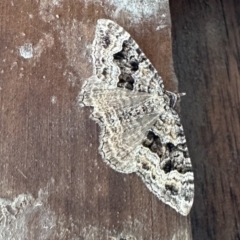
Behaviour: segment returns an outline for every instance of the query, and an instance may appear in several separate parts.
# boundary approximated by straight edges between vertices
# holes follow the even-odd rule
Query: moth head
[[[168,91],[166,91],[166,93],[170,100],[169,102],[169,106],[173,108],[175,107],[177,102],[179,101],[181,97],[186,95],[186,93],[175,93]]]

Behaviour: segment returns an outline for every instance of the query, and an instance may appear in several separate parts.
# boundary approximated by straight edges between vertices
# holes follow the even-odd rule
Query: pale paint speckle
[[[53,0],[53,4],[57,6],[58,5],[64,0]]]
[[[25,74],[21,73],[19,75],[19,79],[21,79],[24,75]]]
[[[32,58],[33,56],[33,52],[32,43],[23,43],[25,44],[21,46],[19,50],[20,50],[20,54],[23,58],[28,59]]]
[[[160,25],[156,27],[156,31],[160,30],[168,26],[166,25]]]
[[[17,62],[13,62],[11,65],[10,70],[14,70],[12,69],[18,66]]]
[[[56,96],[52,96],[51,98],[51,102],[52,104],[56,104],[57,100],[57,97]]]
[[[48,22],[54,21],[56,17],[56,15],[54,13],[55,8],[61,7],[63,0],[36,0],[39,5],[39,13],[43,21]]]
[[[123,12],[124,12],[129,19],[136,24],[137,23],[141,23],[142,19],[147,19],[156,16],[158,17],[159,11],[168,11],[169,6],[167,5],[169,4],[167,0],[151,0],[153,1],[145,0],[140,1],[138,0],[107,0],[109,1],[103,0],[92,0],[88,2],[94,2],[95,4],[97,3],[104,8],[104,10],[107,15],[111,15],[113,18],[117,19],[119,15]],[[115,8],[111,12],[108,7],[107,9],[105,4],[109,4]],[[87,0],[86,3],[87,5]]]
[[[161,17],[160,22],[159,20],[159,24],[156,28],[156,31],[160,30],[169,26],[170,26],[169,21],[169,20],[170,19],[166,18],[166,14],[162,14]]]
[[[48,195],[48,188],[39,190],[37,200],[30,194],[20,194],[12,201],[8,199],[0,198],[0,239],[15,239],[22,240],[29,239],[29,235],[33,237],[30,239],[47,239],[51,236],[56,225],[56,215],[51,210],[47,203]]]
[[[34,45],[34,57],[35,59],[39,59],[41,55],[47,48],[51,48],[54,44],[54,39],[52,35],[50,34],[44,34],[44,37],[41,39],[39,41],[36,45],[35,47]]]
[[[41,55],[47,48],[51,48],[54,44],[54,39],[52,35],[50,34],[44,34],[44,37],[39,40],[38,43],[33,46],[32,43],[28,42],[25,43],[19,48],[20,54],[23,58],[28,59],[32,58],[32,59],[35,65],[40,59]]]
[[[150,4],[149,0],[141,0],[143,1],[135,0],[130,1],[128,0],[120,0],[122,1],[116,0],[110,0],[110,1],[113,5],[117,6],[119,10],[125,9],[131,13],[135,16],[140,18],[140,17],[144,16],[148,17],[156,15],[159,9],[161,9],[165,3],[168,3],[168,1],[160,0],[151,1],[151,3]]]

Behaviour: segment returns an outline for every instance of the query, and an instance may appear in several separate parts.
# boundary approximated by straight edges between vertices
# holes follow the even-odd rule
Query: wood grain
[[[239,27],[240,5],[237,0],[223,1],[192,1],[182,0],[170,2],[173,42],[173,59],[172,54],[171,24],[168,1],[155,1],[139,7],[129,0],[125,6],[126,1],[40,0],[13,0],[0,2],[0,154],[1,160],[0,177],[0,239],[47,239],[107,239],[111,240],[130,239],[164,240],[175,239],[240,239],[240,215],[238,207],[240,203],[239,176],[240,129],[239,112]],[[196,196],[191,214],[187,217],[182,216],[161,202],[149,192],[137,176],[117,173],[104,164],[98,152],[98,126],[89,119],[90,109],[80,109],[77,103],[77,97],[84,79],[92,75],[91,48],[96,22],[100,18],[108,18],[114,20],[129,32],[152,62],[163,78],[167,90],[188,93],[181,101],[181,118],[183,123],[194,168]],[[27,43],[32,43],[32,58],[23,58],[19,49]],[[179,81],[176,80],[172,65],[172,61]]]
[[[240,91],[239,58],[240,43],[239,38],[239,23],[240,5],[238,1],[183,1],[170,1],[172,21],[174,67],[179,81],[179,90],[187,92],[187,96],[181,104],[183,126],[187,129],[186,134],[195,172],[195,201],[191,216],[193,239],[240,239],[240,214],[239,210],[240,196],[239,184],[240,180],[240,126],[239,115]]]
[[[0,168],[1,183],[0,188],[1,195],[0,238],[9,239],[17,236],[18,239],[138,239],[191,239],[190,219],[182,216],[161,202],[148,190],[137,176],[117,173],[104,164],[98,152],[99,127],[89,119],[90,108],[80,109],[77,103],[77,97],[84,80],[92,74],[91,47],[97,18],[109,18],[115,21],[129,31],[156,67],[164,80],[166,88],[173,91],[178,89],[172,68],[170,17],[169,13],[168,2],[153,1],[150,5],[145,1],[136,7],[131,0],[127,5],[120,1],[78,1],[48,1],[44,0],[36,1],[13,0],[0,2],[0,74],[0,104],[1,108],[0,123],[0,151],[2,168]],[[30,49],[25,49],[27,43]]]

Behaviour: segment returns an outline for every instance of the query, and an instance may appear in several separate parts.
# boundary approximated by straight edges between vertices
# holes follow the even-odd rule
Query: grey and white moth
[[[135,172],[140,176],[149,190],[165,203],[169,205],[182,215],[187,215],[192,207],[194,194],[194,178],[183,129],[178,115],[174,109],[175,104],[180,95],[165,90],[162,79],[158,74],[156,70],[137,44],[125,30],[114,22],[110,20],[100,19],[97,23],[95,37],[92,48],[93,68],[93,74],[90,78],[86,80],[79,95],[79,99],[80,105],[93,107],[91,118],[98,123],[101,129],[99,151],[104,161],[113,169],[119,172],[127,174]]]

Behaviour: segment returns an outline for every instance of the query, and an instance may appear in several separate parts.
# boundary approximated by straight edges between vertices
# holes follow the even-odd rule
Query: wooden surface
[[[239,63],[240,38],[239,33],[240,1],[189,1],[181,0],[170,2],[172,21],[174,69],[179,81],[179,91],[186,91],[187,96],[181,103],[182,122],[184,126],[194,168],[195,178],[195,200],[191,215],[192,236],[194,240],[211,239],[222,239],[235,240],[240,239],[240,190],[239,186],[240,180],[240,86]]]
[[[147,0],[137,5],[130,1],[125,1],[41,0],[5,0],[0,2],[0,155],[1,162],[0,175],[0,239],[94,239],[124,240],[137,239],[157,240],[220,239],[240,239],[240,215],[239,211],[240,197],[239,183],[240,179],[240,152],[239,99],[240,83],[238,66],[240,49],[239,28],[240,4],[235,1],[192,1],[182,0],[170,2],[173,43],[171,37],[170,16],[167,1],[152,1],[149,5]],[[100,18],[108,18],[115,21],[126,29],[134,38],[162,76],[167,90],[188,93],[181,101],[181,116],[195,173],[195,201],[189,217],[182,216],[160,201],[146,189],[140,178],[135,175],[124,175],[114,171],[104,164],[98,152],[98,126],[89,119],[90,109],[80,109],[77,103],[77,96],[84,80],[92,74],[91,48],[96,22]],[[173,61],[178,82],[173,71]],[[173,59],[171,46],[173,44]]]

